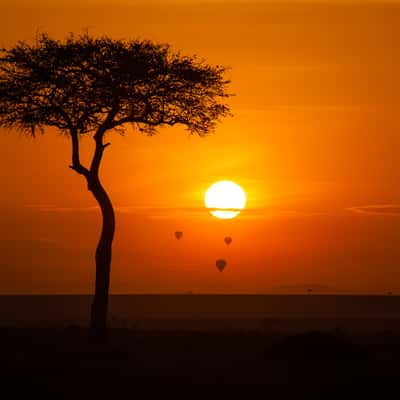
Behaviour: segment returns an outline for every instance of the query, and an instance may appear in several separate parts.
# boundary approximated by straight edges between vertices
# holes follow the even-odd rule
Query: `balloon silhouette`
[[[226,236],[224,239],[224,241],[226,245],[230,245],[232,241],[232,238],[230,236]]]
[[[216,266],[220,272],[222,272],[226,266],[227,262],[223,259],[220,259],[216,260]]]
[[[183,232],[181,231],[176,231],[175,234],[175,236],[178,240],[182,238],[183,234]]]

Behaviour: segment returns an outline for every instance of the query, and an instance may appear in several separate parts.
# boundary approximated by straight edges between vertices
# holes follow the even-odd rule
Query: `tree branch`
[[[95,151],[94,154],[90,168],[90,174],[93,176],[98,176],[100,164],[101,162],[104,150],[109,144],[104,145],[103,142],[104,131],[103,133],[98,135],[99,130],[94,136],[94,139],[96,143]]]
[[[86,177],[86,179],[89,175],[89,170],[80,163],[79,149],[79,145],[78,134],[76,129],[71,129],[70,131],[72,143],[72,165],[69,167],[78,173]]]
[[[116,101],[113,107],[108,114],[106,119],[98,129],[96,133],[93,138],[94,138],[96,145],[95,150],[89,171],[92,176],[98,176],[100,164],[102,159],[103,153],[105,148],[111,143],[103,144],[103,138],[106,131],[113,128],[113,122],[114,118],[117,114],[119,109],[119,103],[120,102]]]

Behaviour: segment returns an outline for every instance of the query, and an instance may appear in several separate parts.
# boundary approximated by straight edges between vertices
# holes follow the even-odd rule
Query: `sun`
[[[230,219],[234,218],[240,214],[240,210],[243,210],[246,204],[246,195],[243,189],[233,181],[224,180],[216,182],[209,187],[205,195],[205,206],[209,209],[211,214],[216,217],[222,219]]]

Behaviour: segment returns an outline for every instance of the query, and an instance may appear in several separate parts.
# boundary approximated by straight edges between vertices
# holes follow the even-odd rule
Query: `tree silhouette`
[[[40,34],[32,45],[20,41],[11,49],[2,49],[0,55],[0,127],[17,128],[32,135],[38,131],[43,132],[45,127],[55,127],[70,137],[72,145],[72,162],[70,168],[85,178],[90,191],[100,206],[102,218],[102,229],[95,255],[96,269],[95,292],[91,309],[91,331],[99,338],[106,337],[108,296],[113,239],[115,228],[115,216],[111,201],[99,178],[99,170],[104,150],[111,144],[103,142],[106,132],[113,130],[123,132],[125,124],[131,123],[140,131],[152,136],[160,126],[182,124],[192,134],[204,135],[212,131],[221,118],[231,114],[225,99],[231,95],[226,92],[229,81],[223,78],[227,68],[220,66],[211,66],[197,59],[172,52],[169,45],[143,40],[115,40],[108,37],[95,38],[86,34],[76,37],[71,35],[63,41],[52,39],[46,34]],[[79,138],[84,135],[92,135],[95,143],[93,157],[89,166],[85,166],[80,162]]]

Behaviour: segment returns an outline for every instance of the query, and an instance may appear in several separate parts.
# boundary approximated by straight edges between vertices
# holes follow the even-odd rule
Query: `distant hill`
[[[326,285],[316,284],[310,283],[308,284],[302,284],[284,285],[276,286],[272,288],[272,293],[287,294],[301,294],[306,293],[327,294],[351,294],[355,292],[341,288],[338,288]]]

